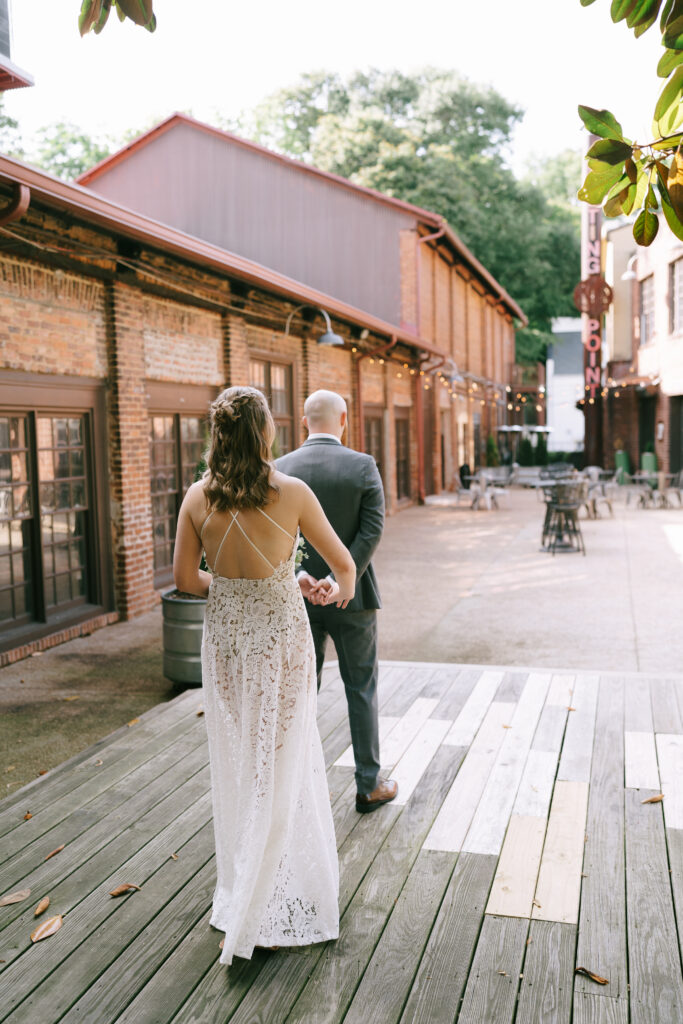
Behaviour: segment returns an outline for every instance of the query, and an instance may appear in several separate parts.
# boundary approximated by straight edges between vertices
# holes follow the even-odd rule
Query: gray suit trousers
[[[306,604],[315,646],[319,689],[320,687],[327,636],[332,638],[338,657],[341,677],[345,687],[356,770],[355,775],[357,793],[369,795],[376,788],[380,766],[379,758],[377,626],[376,610],[349,611]]]

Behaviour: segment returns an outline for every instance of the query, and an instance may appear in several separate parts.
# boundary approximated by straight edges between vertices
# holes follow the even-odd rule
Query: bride
[[[279,473],[272,465],[270,450],[276,433],[265,397],[254,388],[233,387],[223,391],[211,405],[211,435],[205,476],[189,488],[180,510],[174,557],[174,579],[178,590],[208,597],[202,647],[204,707],[209,743],[217,870],[211,925],[225,932],[220,962],[230,964],[234,956],[250,958],[255,947],[303,945],[338,938],[338,860],[322,747],[316,723],[316,670],[312,636],[294,568],[299,529],[331,568],[336,579],[324,601],[344,608],[354,593],[355,565],[349,553],[333,531],[312,491],[302,481]],[[199,569],[203,552],[210,571]]]

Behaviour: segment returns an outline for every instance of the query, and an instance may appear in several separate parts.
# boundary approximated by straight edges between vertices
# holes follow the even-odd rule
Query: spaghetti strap
[[[274,572],[275,568],[269,560],[251,539],[241,525],[235,513],[231,513],[233,516],[233,522],[240,531],[246,540],[251,546],[263,559]],[[231,522],[230,526],[232,526]]]
[[[231,511],[232,519],[227,528],[222,538],[214,559],[213,573],[215,573],[221,551],[224,543],[233,525],[237,520],[236,514]]]
[[[215,509],[212,509],[209,513],[205,518],[203,522],[200,530],[199,537],[200,541],[202,540],[205,528],[207,524],[212,517],[214,513]]]
[[[261,508],[259,506],[258,511],[264,516],[275,526],[283,532],[290,540],[294,541],[295,537],[290,534]]]

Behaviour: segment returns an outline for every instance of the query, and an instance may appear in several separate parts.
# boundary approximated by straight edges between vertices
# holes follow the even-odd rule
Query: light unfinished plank
[[[683,829],[683,735],[674,735],[658,734],[656,738],[656,742],[661,786],[661,790],[664,795],[664,811],[666,827],[672,829]]]
[[[576,926],[552,922],[534,921],[531,925],[523,967],[518,1006],[514,1024],[571,1024]]]
[[[539,750],[532,749],[529,753],[522,777],[513,807],[513,814],[547,818],[549,810],[558,764],[557,754]]]
[[[578,922],[579,904],[588,797],[588,783],[559,781],[555,785],[532,914],[533,919],[573,924]]]
[[[624,692],[625,696],[624,717],[624,727],[626,731],[654,732],[654,727],[649,679],[645,678],[624,678]]]
[[[676,680],[670,679],[651,679],[650,684],[654,730],[658,734],[683,734],[683,711],[678,702],[678,685]]]
[[[546,702],[549,707],[555,707],[566,708],[572,704],[572,696],[574,691],[576,679],[574,675],[553,674]]]
[[[427,720],[438,703],[436,698],[417,698],[388,734],[387,738],[380,750],[380,759],[382,767],[389,770],[399,761],[423,725]]]
[[[561,747],[564,735],[568,712],[567,707],[560,708],[556,706],[551,707],[546,705],[542,711],[532,745],[532,749],[544,752],[552,752],[558,754]]]
[[[550,684],[550,676],[538,673],[529,675],[488,778],[471,825],[462,846],[463,851],[482,854],[499,854],[536,727]]]
[[[666,834],[675,912],[678,925],[678,940],[680,953],[683,961],[683,830],[666,829]]]
[[[530,918],[546,831],[546,820],[540,817],[511,815],[486,910],[488,914]]]
[[[469,750],[434,822],[425,842],[425,849],[459,852],[475,811],[506,731],[503,727],[509,722],[514,705],[494,703],[488,709],[478,733]]]
[[[599,682],[599,676],[590,674],[577,675],[571,706],[575,709],[569,713],[558,773],[558,780],[588,783],[590,775]]]
[[[573,1008],[573,1024],[628,1024],[629,1014],[628,1000],[624,999],[614,998],[602,994],[575,992]]]
[[[449,745],[461,747],[470,745],[484,719],[488,709],[503,678],[504,673],[491,671],[484,671],[475,685],[444,742]]]
[[[445,721],[429,718],[422,726],[409,746],[392,771],[392,777],[397,783],[399,788],[395,802],[397,806],[405,805],[409,800],[442,741],[452,724],[450,720]]]
[[[624,731],[625,787],[633,789],[651,789],[658,790],[660,785],[654,732]]]
[[[401,719],[395,716],[386,716],[380,715],[378,719],[380,750],[391,732]],[[352,745],[349,745],[346,749],[334,763],[334,767],[355,767],[355,762]]]
[[[495,917],[486,914],[467,982],[458,1024],[481,1024],[485,1021],[497,1024],[512,1024],[516,1008],[519,979],[525,951],[529,921],[516,918]]]

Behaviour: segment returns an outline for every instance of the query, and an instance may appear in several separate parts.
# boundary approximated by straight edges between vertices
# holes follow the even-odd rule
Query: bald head
[[[304,423],[309,433],[329,433],[341,438],[346,424],[347,408],[344,399],[337,393],[325,390],[319,390],[309,395],[304,404]]]

